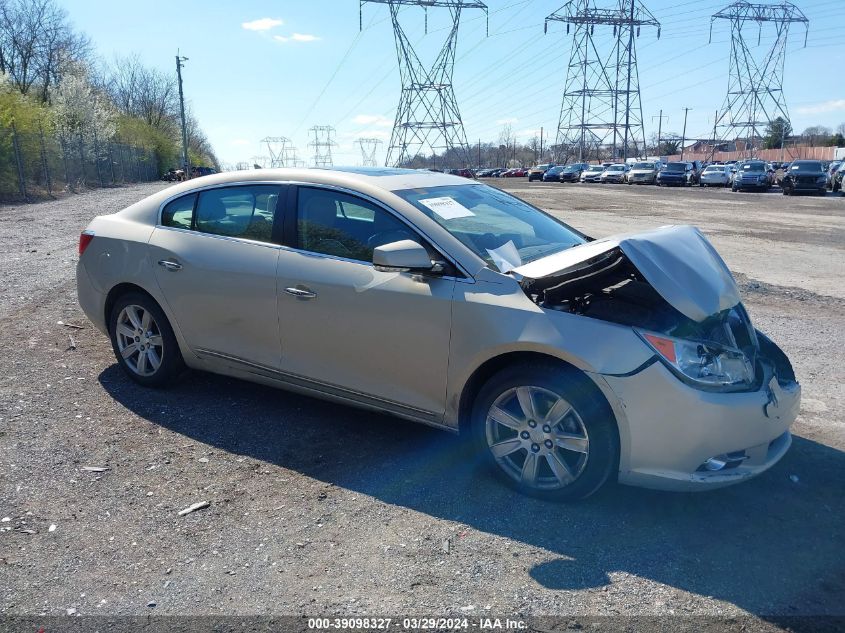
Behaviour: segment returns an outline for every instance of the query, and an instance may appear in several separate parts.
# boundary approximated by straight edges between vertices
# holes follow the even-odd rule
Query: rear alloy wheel
[[[587,378],[575,370],[552,366],[521,365],[503,371],[493,377],[479,393],[472,420],[475,442],[498,477],[525,494],[555,500],[579,499],[591,495],[609,478],[617,464],[618,450],[614,420],[608,405]]]
[[[164,386],[172,381],[185,367],[175,336],[167,319],[160,307],[149,296],[139,293],[129,293],[119,298],[112,309],[109,325],[113,349],[119,364],[132,379],[145,386],[154,387]]]

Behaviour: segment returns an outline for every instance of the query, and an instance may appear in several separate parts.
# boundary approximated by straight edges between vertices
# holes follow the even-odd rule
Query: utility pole
[[[662,119],[664,118],[662,108],[658,117],[659,121],[658,126],[657,147],[656,152],[660,156],[660,147],[662,140]],[[669,118],[667,115],[667,120],[667,122]],[[652,120],[656,117],[652,117]]]
[[[539,157],[541,161],[542,159],[544,146],[543,148],[544,142],[544,128],[545,127],[541,126],[540,143],[540,155]]]
[[[182,160],[184,173],[186,179],[190,177],[190,169],[188,149],[186,120],[184,102],[183,85],[181,71],[183,64],[188,58],[180,55],[177,49],[176,62],[180,108],[182,140]]]
[[[717,142],[717,130],[718,116],[719,112],[717,108],[714,119],[713,134],[713,141],[710,159],[711,163],[714,160]]]
[[[477,144],[478,151],[478,155],[477,168],[480,169],[481,167],[481,141],[482,140],[478,139],[478,146]]]
[[[684,110],[685,111],[683,128],[681,146],[681,162],[684,158],[684,149],[686,137],[685,136],[687,124],[687,119],[688,111],[692,108],[685,107]]]

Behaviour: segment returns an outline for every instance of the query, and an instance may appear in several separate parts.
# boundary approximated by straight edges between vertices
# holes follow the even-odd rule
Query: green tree
[[[780,149],[785,141],[792,133],[792,128],[790,122],[782,117],[779,117],[769,122],[765,132],[765,136],[763,140],[765,149]]]

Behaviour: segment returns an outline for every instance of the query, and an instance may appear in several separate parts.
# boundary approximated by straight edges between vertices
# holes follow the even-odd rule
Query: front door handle
[[[316,297],[316,293],[310,290],[302,288],[293,287],[289,287],[284,290],[285,292],[298,298],[309,299]]]
[[[172,272],[178,271],[182,269],[182,265],[175,261],[167,260],[161,260],[157,263],[161,266]]]

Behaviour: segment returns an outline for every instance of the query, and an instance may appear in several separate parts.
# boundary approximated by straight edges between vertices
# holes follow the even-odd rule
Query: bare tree
[[[824,126],[812,126],[805,129],[802,133],[806,143],[810,146],[824,145],[831,135],[831,130]]]
[[[178,113],[178,97],[175,77],[157,69],[145,67],[136,54],[126,57],[116,57],[113,63],[106,67],[103,80],[105,89],[118,109],[122,112],[140,118],[153,127],[172,132]]]
[[[90,55],[90,43],[86,37],[75,32],[69,22],[65,11],[56,5],[54,0],[1,0],[0,5],[0,71],[8,75],[16,88],[23,94],[30,94],[34,88],[38,90],[38,96],[44,101],[49,100],[50,88],[58,83],[62,75],[72,64],[85,59]]]

